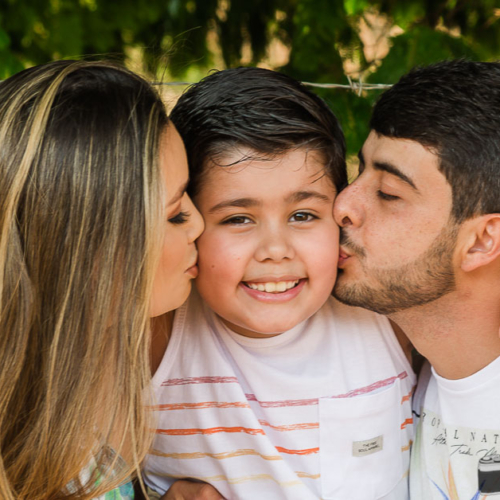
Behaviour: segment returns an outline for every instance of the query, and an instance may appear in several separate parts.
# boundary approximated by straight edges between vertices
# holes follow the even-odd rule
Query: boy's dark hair
[[[374,109],[370,124],[372,129],[383,136],[413,140],[430,149],[439,159],[439,168],[451,186],[453,199],[452,212],[455,221],[459,223],[476,215],[500,212],[500,63],[474,62],[463,60],[441,62],[427,67],[417,68],[401,78],[399,82],[381,96]]]
[[[206,164],[210,160],[219,165],[218,157],[241,146],[250,148],[266,158],[275,157],[301,146],[320,153],[325,163],[326,171],[339,191],[347,184],[344,137],[337,119],[324,101],[297,81],[281,73],[259,68],[236,68],[213,73],[188,89],[181,97],[171,113],[171,118],[184,141],[189,162],[191,182],[189,191],[194,197],[198,193]]]

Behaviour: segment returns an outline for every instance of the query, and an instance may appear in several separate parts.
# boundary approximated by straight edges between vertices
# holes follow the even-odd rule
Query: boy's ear
[[[475,270],[480,267],[487,265],[500,258],[500,214],[487,214],[475,218],[469,221],[462,254],[461,269],[465,272],[470,272]]]

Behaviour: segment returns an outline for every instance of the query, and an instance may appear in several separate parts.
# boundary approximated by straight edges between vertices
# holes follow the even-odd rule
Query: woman
[[[61,61],[25,70],[0,84],[0,495],[1,499],[93,498],[121,485],[122,497],[128,494],[123,484],[137,468],[151,442],[147,394],[151,375],[149,319],[178,307],[189,294],[191,279],[197,274],[195,240],[202,230],[203,222],[185,192],[188,174],[182,141],[168,120],[161,100],[148,83],[123,68],[105,63]]]

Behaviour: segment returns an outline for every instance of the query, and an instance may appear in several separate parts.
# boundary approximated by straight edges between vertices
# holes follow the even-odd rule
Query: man
[[[500,63],[477,63],[460,60],[440,63],[410,72],[382,96],[375,107],[371,121],[371,131],[359,155],[360,167],[359,177],[337,197],[334,216],[342,229],[338,280],[333,294],[342,302],[367,308],[386,315],[404,330],[419,353],[425,356],[433,367],[424,366],[414,400],[414,415],[418,423],[416,440],[413,445],[410,478],[412,499],[423,500],[450,498],[467,500],[491,493],[500,493],[500,76]]]

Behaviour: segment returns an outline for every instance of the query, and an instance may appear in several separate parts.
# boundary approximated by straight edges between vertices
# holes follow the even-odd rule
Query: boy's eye
[[[400,199],[398,196],[391,195],[378,190],[377,192],[377,196],[381,199],[385,201],[394,201]]]
[[[168,219],[169,223],[179,225],[185,223],[189,218],[190,214],[189,213],[184,211],[180,211],[179,213],[172,217]]]
[[[236,215],[228,218],[222,221],[221,223],[225,225],[244,225],[252,223],[252,221],[249,217],[241,215]]]
[[[318,218],[317,216],[308,212],[296,212],[290,217],[290,221],[295,222],[309,222]]]

